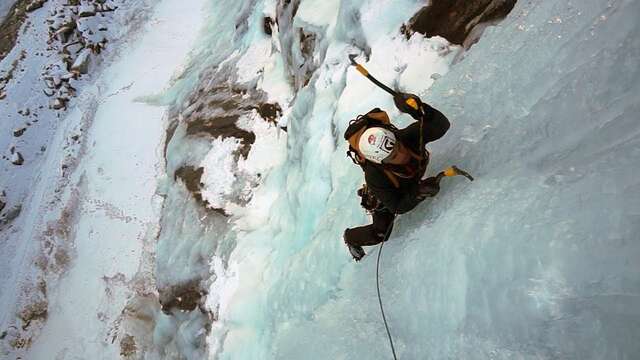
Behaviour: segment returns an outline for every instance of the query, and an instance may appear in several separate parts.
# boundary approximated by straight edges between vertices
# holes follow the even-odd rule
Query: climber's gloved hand
[[[361,197],[361,205],[364,209],[368,211],[372,211],[379,207],[380,203],[375,196],[369,192],[368,188],[365,184],[357,191],[357,195]]]
[[[418,197],[423,199],[427,197],[433,197],[437,195],[440,189],[439,182],[435,177],[431,177],[424,180],[420,182],[419,186]]]
[[[406,113],[417,119],[421,118],[422,112],[421,113],[422,106],[422,102],[419,97],[413,94],[403,93],[398,92],[396,96],[394,96],[394,102],[396,106],[401,112]]]

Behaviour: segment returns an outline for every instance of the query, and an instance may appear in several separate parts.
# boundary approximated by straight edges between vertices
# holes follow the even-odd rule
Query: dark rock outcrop
[[[282,109],[278,103],[262,103],[255,107],[254,107],[262,118],[271,123],[277,124],[277,120],[282,116]]]
[[[34,1],[33,1],[27,5],[26,10],[28,12],[32,12],[43,7],[44,3],[48,0],[36,0]]]
[[[201,191],[204,185],[200,182],[204,171],[204,167],[183,166],[174,172],[174,180],[181,179],[187,189],[192,195],[196,201],[206,209],[209,209],[218,213],[224,216],[229,216],[223,209],[215,208],[211,208],[209,203],[207,200],[203,199]]]
[[[7,203],[6,202],[6,194],[3,190],[1,193],[0,191],[0,213],[5,208]]]
[[[476,25],[484,23],[497,21],[502,19],[508,15],[515,5],[516,0],[432,0],[431,4],[424,7],[413,16],[402,30],[405,35],[409,36],[415,32],[417,32],[429,37],[434,36],[442,36],[452,43],[462,45],[470,34]]]
[[[181,284],[175,285],[165,288],[159,289],[159,303],[160,301],[162,311],[169,315],[173,309],[181,311],[192,311],[201,305],[201,301],[206,292],[200,285],[200,280],[194,280]]]
[[[28,128],[24,127],[24,126],[16,129],[14,129],[13,134],[14,137],[19,137],[23,135],[27,129]]]
[[[274,20],[270,17],[264,17],[263,22],[263,29],[265,33],[266,34],[271,36],[273,34],[273,30],[272,29],[275,24]]]
[[[190,120],[187,125],[187,135],[195,135],[199,133],[204,133],[214,138],[217,137],[234,137],[240,139],[242,144],[239,153],[245,157],[247,156],[251,146],[255,141],[255,134],[237,127],[235,122],[239,119],[239,115],[233,114],[222,114],[222,115],[210,117],[202,117],[191,119]]]
[[[23,165],[24,163],[24,159],[23,155],[19,152],[15,150],[15,147],[12,147],[10,151],[11,153],[11,163],[17,166]]]

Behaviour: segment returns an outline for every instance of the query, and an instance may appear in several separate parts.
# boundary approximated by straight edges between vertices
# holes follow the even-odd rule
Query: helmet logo
[[[368,138],[368,143],[372,145],[375,144],[376,140],[376,139],[375,135],[371,134]]]
[[[381,149],[386,150],[384,151],[390,152],[393,150],[395,143],[393,140],[387,137],[385,137],[383,142],[381,145]]]

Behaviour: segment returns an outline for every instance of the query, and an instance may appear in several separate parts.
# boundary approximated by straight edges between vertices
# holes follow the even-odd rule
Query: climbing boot
[[[346,243],[348,244],[346,244],[351,255],[356,262],[360,261],[366,254],[362,247],[360,246],[356,246]]]
[[[353,257],[356,262],[361,260],[366,254],[362,247],[357,245],[353,245],[348,242],[347,239],[347,231],[350,229],[346,229],[343,234],[343,240],[345,243],[352,257]]]

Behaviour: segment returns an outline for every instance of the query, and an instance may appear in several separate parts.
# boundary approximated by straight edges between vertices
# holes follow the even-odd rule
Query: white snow
[[[202,191],[203,198],[209,202],[210,206],[217,208],[224,208],[226,203],[224,196],[232,192],[235,179],[235,163],[233,154],[237,149],[239,145],[239,140],[232,138],[215,138],[211,145],[211,148],[201,165],[204,169],[201,181],[205,185]]]
[[[327,25],[331,27],[335,26],[335,22],[337,19],[338,12],[340,9],[340,1],[336,0],[330,0],[321,2],[315,1],[302,1],[296,13],[296,20],[300,20],[312,25],[320,26]]]
[[[247,159],[241,159],[238,164],[240,170],[253,174],[266,173],[274,167],[282,165],[286,157],[286,133],[271,123],[265,121],[256,115],[252,118],[240,119],[237,123],[239,127],[252,132],[256,135],[256,139],[251,147],[251,151],[248,155]]]
[[[90,99],[98,99],[91,125],[87,132],[89,148],[70,178],[77,184],[68,190],[77,199],[79,212],[71,239],[74,252],[69,268],[56,287],[49,289],[49,315],[44,327],[25,357],[31,359],[42,359],[74,357],[92,358],[99,354],[106,358],[117,358],[120,352],[119,343],[113,344],[107,335],[113,328],[128,299],[137,290],[128,285],[146,260],[142,256],[148,256],[157,231],[161,201],[155,193],[158,179],[163,170],[162,150],[165,126],[165,107],[151,105],[140,102],[140,98],[161,92],[169,86],[176,73],[188,59],[188,54],[198,34],[204,19],[202,11],[203,1],[192,1],[187,4],[181,1],[165,0],[156,5],[151,22],[143,27],[139,39],[122,49],[125,55],[109,66],[96,83],[95,89],[84,96],[88,103],[93,103]],[[53,189],[44,177],[34,190],[40,194],[33,199],[35,203]],[[74,123],[91,109],[79,105],[69,115],[65,122]],[[57,157],[62,153],[61,149],[49,158],[43,171],[59,171]],[[31,216],[30,225],[33,229],[24,238],[29,239],[38,235],[42,225],[37,217]],[[108,279],[122,279],[121,283],[110,284]],[[154,279],[145,279],[152,284]]]

